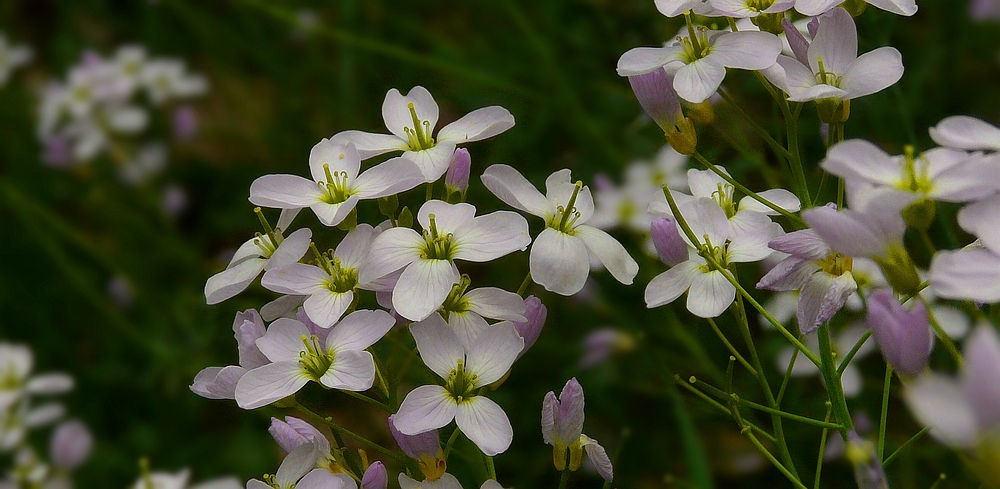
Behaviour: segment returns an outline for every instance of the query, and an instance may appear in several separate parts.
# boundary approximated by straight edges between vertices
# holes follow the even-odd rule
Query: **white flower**
[[[247,482],[246,489],[357,489],[357,484],[348,474],[334,474],[324,468],[315,468],[317,457],[317,446],[310,444],[306,444],[298,447],[285,457],[275,474],[265,476],[263,481],[252,479]]]
[[[674,87],[681,98],[692,103],[702,103],[718,90],[726,74],[726,68],[753,70],[762,70],[773,65],[782,48],[782,43],[775,35],[764,32],[736,32],[710,31],[700,26],[694,36],[678,36],[677,40],[668,46],[655,48],[645,47],[633,48],[621,56],[618,62],[617,71],[620,76],[642,75],[663,67],[669,75],[674,75]]]
[[[265,235],[259,235],[247,241],[239,247],[225,270],[209,278],[204,288],[207,304],[216,304],[226,300],[242,292],[261,272],[276,267],[297,262],[308,249],[312,232],[307,228],[300,229],[292,233],[286,238],[282,238],[281,227],[283,223],[279,221],[277,229]]]
[[[752,18],[764,14],[780,13],[791,9],[795,4],[795,0],[710,0],[711,5],[716,9],[717,13],[736,18]]]
[[[13,45],[9,44],[5,36],[0,31],[0,87],[6,84],[12,71],[30,61],[33,53],[29,47],[22,45]]]
[[[594,192],[595,212],[589,223],[600,229],[610,229],[620,225],[633,232],[645,234],[650,233],[650,225],[654,217],[648,210],[650,203],[658,199],[662,200],[662,186],[666,185],[675,190],[685,191],[688,187],[687,176],[685,170],[688,157],[680,154],[668,145],[664,145],[652,162],[640,161],[633,162],[626,168],[624,185],[616,187],[609,181],[604,185],[598,183]]]
[[[175,98],[188,98],[201,95],[207,91],[207,81],[200,75],[187,73],[183,61],[179,60],[164,59],[147,62],[138,75],[140,81],[146,89],[150,99],[155,104],[160,104]]]
[[[546,179],[546,195],[542,195],[523,175],[509,165],[491,165],[481,176],[484,185],[495,195],[510,206],[544,219],[547,227],[539,235],[532,246],[529,259],[530,272],[533,280],[547,290],[568,296],[580,292],[589,274],[592,256],[601,262],[620,283],[630,285],[638,270],[638,265],[621,244],[605,232],[586,224],[594,213],[594,202],[589,188],[580,182],[572,183],[570,170],[566,169],[555,172]]]
[[[467,290],[470,283],[468,275],[463,275],[458,283],[454,285],[451,291],[441,307],[440,311],[465,348],[471,346],[477,336],[490,326],[484,318],[523,322],[527,321],[525,316],[526,308],[525,301],[517,294],[494,287],[487,287]]]
[[[469,204],[449,204],[443,201],[433,200],[423,204],[417,214],[417,220],[423,229],[421,234],[410,228],[396,227],[382,232],[374,241],[370,249],[368,263],[360,271],[360,282],[367,283],[401,269],[403,270],[393,290],[392,307],[402,316],[413,321],[423,320],[442,305],[460,276],[453,260],[463,260],[475,262],[487,262],[526,247],[530,242],[527,223],[523,217],[513,212],[501,211],[477,217],[475,207]]]
[[[425,181],[434,182],[446,172],[456,145],[490,138],[513,127],[514,119],[510,112],[498,105],[478,109],[447,125],[438,132],[436,138],[432,136],[439,114],[439,107],[429,92],[421,86],[416,86],[404,97],[395,87],[387,93],[382,108],[382,115],[387,128],[392,134],[376,134],[353,130],[340,132],[331,138],[332,143],[345,145],[353,142],[364,159],[395,151],[404,151],[403,157],[416,163],[422,172]]]
[[[285,318],[279,319],[270,325],[265,335],[256,342],[261,351],[272,363],[250,370],[240,379],[235,392],[236,401],[243,409],[253,409],[264,406],[294,394],[309,381],[319,382],[327,388],[351,391],[365,391],[373,385],[375,374],[374,360],[371,354],[364,350],[383,337],[396,322],[391,315],[381,310],[359,310],[347,316],[336,325],[322,343],[302,322]]]
[[[929,129],[930,135],[935,142],[943,146],[958,149],[974,151],[978,150],[995,151],[1000,151],[1000,128],[978,119],[966,116],[954,116],[943,119],[938,125]]]
[[[441,478],[431,481],[432,480],[417,481],[409,477],[403,473],[399,473],[398,480],[401,489],[462,489],[461,483],[452,475],[447,473],[443,474]]]
[[[130,489],[242,489],[242,485],[234,478],[223,478],[192,485],[189,483],[190,475],[190,470],[184,469],[176,473],[158,472],[150,473],[142,477],[132,485]]]
[[[410,330],[415,340],[422,359],[429,368],[446,381],[446,385],[424,385],[408,393],[394,419],[394,426],[403,434],[414,435],[440,428],[455,420],[459,429],[489,457],[506,451],[512,441],[513,431],[507,416],[499,405],[480,394],[480,389],[500,379],[505,375],[523,347],[524,342],[511,323],[499,323],[481,332],[468,349],[464,348],[458,338],[438,315],[432,315],[427,320],[411,325]]]
[[[359,200],[375,199],[406,191],[422,183],[422,176],[414,163],[404,158],[393,158],[360,173],[361,159],[352,142],[343,147],[325,138],[311,149],[309,161],[312,180],[293,175],[267,175],[257,178],[250,186],[250,201],[259,206],[286,209],[311,208],[324,225],[333,226],[340,224],[355,207]]]
[[[795,9],[804,15],[811,16],[816,16],[827,12],[843,3],[843,0],[796,0],[795,5]],[[867,3],[880,9],[901,15],[907,16],[911,16],[915,14],[917,10],[916,0],[866,0]]]
[[[355,297],[354,290],[358,288],[374,290],[373,284],[361,284],[358,280],[358,273],[368,256],[369,249],[377,234],[376,230],[368,224],[359,224],[356,228],[347,234],[331,255],[324,254],[319,258],[319,266],[297,263],[293,263],[270,269],[261,279],[261,283],[266,289],[285,294],[308,296],[303,305],[308,318],[322,328],[328,328],[336,323],[353,302]]]
[[[712,5],[706,0],[655,0],[654,2],[657,9],[660,13],[667,17],[675,17],[681,15],[685,12],[690,10],[694,13],[704,15],[709,14],[712,10]]]
[[[27,346],[16,344],[0,342],[0,410],[8,408],[20,400],[31,395],[45,395],[60,394],[71,390],[74,384],[73,379],[66,374],[58,373],[35,375],[31,376],[34,360],[33,354]]]

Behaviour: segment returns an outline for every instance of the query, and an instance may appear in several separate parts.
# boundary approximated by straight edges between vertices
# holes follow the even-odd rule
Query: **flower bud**
[[[689,156],[694,153],[697,143],[697,138],[693,123],[690,119],[684,117],[680,104],[680,100],[673,86],[673,77],[669,75],[662,69],[658,69],[643,75],[630,76],[629,81],[638,101],[645,111],[657,124],[662,129],[669,144],[679,153]]]
[[[90,455],[94,442],[92,434],[82,422],[73,420],[64,422],[57,427],[53,433],[50,445],[52,463],[59,468],[72,471],[79,467]]]
[[[926,368],[933,345],[933,340],[926,310],[922,303],[917,302],[909,312],[901,305],[890,290],[879,290],[871,294],[868,301],[867,323],[887,363],[899,372],[908,376],[916,377]]]
[[[831,98],[817,100],[816,103],[818,114],[821,121],[828,124],[841,123],[847,122],[850,116],[850,100],[844,100]]]
[[[398,198],[395,194],[377,199],[378,206],[382,215],[386,217],[394,217],[399,205]]]
[[[936,204],[934,200],[924,197],[914,202],[903,209],[902,215],[908,227],[920,231],[927,231],[934,222],[936,215]]]
[[[471,156],[468,150],[464,148],[459,148],[455,150],[444,180],[448,196],[452,193],[461,193],[463,197],[469,185],[469,180],[471,169]]]
[[[437,429],[416,435],[406,435],[400,432],[394,425],[395,414],[388,417],[388,425],[391,433],[402,451],[410,457],[418,460],[420,468],[427,480],[434,481],[442,477],[445,473],[447,467],[440,444],[440,440]]]
[[[661,261],[671,266],[674,266],[689,259],[689,251],[687,245],[682,238],[677,228],[676,222],[673,218],[665,217],[652,220],[650,232],[652,240]]]
[[[525,316],[526,322],[512,322],[515,328],[524,341],[524,346],[518,357],[522,356],[537,340],[544,326],[547,316],[547,310],[541,300],[534,296],[529,296],[524,300],[526,308]]]
[[[900,244],[896,243],[887,247],[885,256],[881,257],[876,260],[880,266],[888,282],[897,293],[914,295],[919,292],[921,280],[915,265],[904,247]]]
[[[751,18],[752,23],[758,26],[761,31],[768,32],[777,35],[783,33],[782,21],[785,17],[784,12],[778,12],[776,13],[763,13],[755,17]]]
[[[388,483],[388,477],[386,469],[381,461],[376,461],[370,465],[363,475],[361,482],[361,489],[387,489]]]
[[[273,417],[271,425],[268,430],[276,442],[286,453],[290,453],[298,447],[307,444],[315,444],[321,456],[326,456],[330,450],[329,442],[322,433],[308,423],[300,419],[289,416],[286,416],[285,422]]]

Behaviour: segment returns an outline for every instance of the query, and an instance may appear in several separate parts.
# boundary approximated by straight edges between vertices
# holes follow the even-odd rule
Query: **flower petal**
[[[900,52],[893,47],[881,47],[860,56],[843,75],[840,87],[849,93],[849,98],[852,99],[872,94],[880,91],[893,85],[901,79],[904,71]]]
[[[974,301],[988,303],[1000,302],[1000,287],[996,287],[1000,280],[1000,256],[982,248],[967,248],[955,251],[942,250],[935,254],[930,267],[930,282],[935,294],[942,298]]]
[[[642,75],[663,67],[669,63],[682,60],[683,50],[681,46],[670,46],[668,47],[639,47],[631,49],[622,55],[619,59],[617,65],[617,73],[621,76],[631,76]]]
[[[428,259],[420,258],[406,267],[395,286],[392,299],[394,308],[398,314],[412,321],[419,321],[425,319],[440,307],[450,292],[452,287],[460,278],[458,271],[454,264],[448,260]]]
[[[509,165],[495,164],[487,168],[480,179],[486,187],[503,202],[517,209],[539,217],[546,218],[556,212],[555,206],[547,199],[519,172]]]
[[[334,143],[328,139],[324,139],[314,145],[310,152],[309,159],[309,166],[312,177],[315,182],[332,183],[328,181],[326,167],[328,167],[330,173],[334,175],[346,173],[348,183],[352,181],[358,176],[361,164],[361,158],[355,146],[351,142],[344,145]]]
[[[514,126],[515,122],[512,114],[505,108],[498,106],[491,106],[475,110],[442,128],[437,135],[437,141],[448,141],[456,143],[461,143],[477,141],[489,138],[504,132]]]
[[[959,149],[970,150],[1000,150],[1000,128],[975,118],[966,116],[953,116],[944,119],[934,127],[930,129],[930,135],[935,142],[943,146]]]
[[[364,350],[376,343],[390,330],[395,323],[395,319],[387,312],[382,310],[358,310],[344,317],[331,331],[326,340],[326,347],[327,351],[341,352],[351,350]]]
[[[350,213],[356,206],[359,199],[359,195],[350,195],[344,202],[336,204],[331,204],[324,202],[316,202],[309,206],[323,225],[331,227],[339,225]]]
[[[415,435],[443,427],[456,417],[458,405],[453,397],[444,387],[436,385],[424,385],[410,391],[404,399],[394,419],[394,426],[402,433],[408,435]]]
[[[248,287],[264,268],[266,260],[258,258],[250,258],[235,266],[210,277],[206,283],[204,292],[207,304],[211,305],[219,303],[237,295]]]
[[[296,320],[287,318],[281,318],[271,323],[264,336],[256,340],[256,345],[260,350],[271,362],[288,361],[297,361],[304,346],[302,336],[310,337],[310,331],[304,324]]]
[[[425,181],[424,175],[416,164],[402,157],[396,157],[370,168],[359,175],[352,185],[359,199],[373,199],[398,194],[414,188]]]
[[[502,322],[488,328],[478,335],[468,351],[466,362],[466,371],[477,377],[477,387],[488,385],[500,379],[506,374],[524,346],[524,340],[520,337],[512,324],[508,322]]]
[[[808,50],[810,66],[813,73],[820,73],[818,60],[822,59],[825,72],[842,76],[846,74],[851,65],[857,58],[857,31],[855,23],[851,15],[845,10],[841,8],[836,8],[821,16],[818,31]]]
[[[326,372],[320,379],[320,383],[329,388],[357,392],[369,390],[374,383],[375,371],[374,361],[371,353],[365,351],[347,350],[337,352],[332,363]]]
[[[970,448],[974,446],[981,432],[971,408],[967,402],[961,387],[957,382],[937,374],[927,374],[905,386],[903,396],[913,415],[923,424],[932,428],[930,434],[944,443],[961,448]]]
[[[702,103],[718,90],[726,74],[726,68],[721,64],[707,58],[701,58],[681,68],[676,72],[674,80],[674,87],[681,98],[693,104]]]
[[[469,310],[487,318],[502,320],[525,321],[526,306],[524,300],[517,294],[494,287],[484,287],[468,291],[462,298],[468,302]]]
[[[321,200],[323,193],[314,181],[299,176],[281,174],[283,175],[266,175],[259,177],[252,182],[250,189],[250,202],[258,206],[283,209],[304,208]]]
[[[249,371],[240,380],[236,387],[235,396],[238,405],[244,409],[257,409],[294,394],[310,380],[303,373],[301,367],[297,360],[272,363]]]
[[[446,173],[456,148],[455,144],[447,141],[439,142],[433,147],[428,149],[417,151],[406,151],[402,157],[413,162],[420,170],[424,177],[424,181],[429,182],[437,181],[440,177]]]
[[[420,251],[426,244],[424,238],[417,232],[410,228],[395,227],[387,230],[378,235],[372,243],[369,252],[369,258],[359,272],[359,283],[369,283],[376,279],[386,276],[402,268],[420,258]]]
[[[459,362],[464,361],[465,351],[461,343],[456,335],[438,314],[433,314],[425,320],[410,325],[410,331],[416,343],[417,348],[425,365],[442,378],[447,379],[451,371],[457,368]]]
[[[476,337],[490,326],[482,316],[470,311],[463,312],[450,312],[448,315],[448,324],[458,338],[462,345],[468,350],[474,343]]]
[[[617,280],[626,285],[631,285],[639,269],[637,262],[631,257],[623,245],[604,231],[588,226],[579,226],[573,231],[584,243],[589,251],[600,260],[600,261]]]
[[[736,289],[725,277],[720,271],[710,271],[696,274],[688,292],[687,305],[688,310],[694,315],[705,318],[714,318],[722,314],[732,303],[735,298]]]
[[[302,295],[308,295],[320,292],[326,288],[326,282],[330,280],[330,275],[320,268],[316,266],[297,263],[292,263],[287,265],[273,268],[265,273],[261,280],[261,285],[269,290],[283,294]]]
[[[430,126],[425,126],[427,131],[433,131],[439,116],[439,108],[430,93],[423,86],[415,86],[404,97],[397,89],[393,88],[387,93],[382,106],[382,115],[387,128],[398,137],[404,140],[408,139],[403,127],[413,128],[413,119],[408,104],[413,104],[414,111],[421,124],[426,120]]]
[[[494,456],[507,450],[513,440],[513,430],[509,420],[501,407],[491,400],[483,396],[475,396],[464,400],[457,407],[456,422],[459,428],[486,456]]]
[[[645,301],[648,308],[654,308],[674,301],[690,288],[696,277],[701,274],[700,269],[702,265],[690,260],[681,263],[654,277],[647,286],[645,290]]]
[[[273,268],[295,263],[303,257],[308,249],[312,234],[311,230],[307,228],[302,228],[288,235],[279,245],[269,259],[265,266],[265,270],[269,270]]]
[[[802,289],[797,310],[797,319],[800,331],[804,334],[809,334],[815,331],[824,323],[830,320],[845,304],[849,296],[857,290],[857,285],[853,276],[849,273],[834,277],[823,271],[812,274]]]
[[[547,228],[539,234],[531,248],[529,258],[529,268],[533,280],[547,290],[561,295],[568,296],[575,294],[582,289],[589,274],[590,267],[588,251],[582,239],[563,233],[551,228]]]
[[[333,291],[328,289],[323,289],[308,297],[305,301],[303,305],[305,312],[309,319],[321,328],[329,328],[336,323],[350,306],[354,299],[354,293],[350,290],[342,293]]]
[[[348,130],[336,134],[329,139],[333,144],[345,145],[349,143],[353,143],[358,151],[360,158],[366,159],[393,151],[406,151],[408,148],[407,142],[398,136],[390,134],[379,134],[353,130]]]
[[[478,262],[490,261],[516,251],[525,249],[531,242],[527,222],[521,215],[508,211],[497,211],[492,213],[476,217],[471,224],[467,224],[456,230],[453,235],[454,259]]]
[[[749,70],[761,70],[769,67],[774,64],[782,48],[782,44],[776,35],[766,32],[758,32],[747,31],[726,33],[718,36],[711,45],[711,53],[705,58],[711,58],[714,63],[720,64],[726,67]]]

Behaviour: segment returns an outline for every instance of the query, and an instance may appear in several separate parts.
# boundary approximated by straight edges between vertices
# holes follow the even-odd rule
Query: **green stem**
[[[567,486],[569,478],[569,474],[570,472],[569,470],[566,470],[562,471],[559,484],[558,489],[565,489]]]
[[[699,152],[695,152],[693,155],[703,166],[712,171],[739,190],[750,197],[792,221],[797,226],[802,229],[809,227],[800,217],[778,206],[741,184],[709,161]]]
[[[387,413],[392,413],[393,411],[389,409],[387,405],[369,397],[356,392],[349,391],[345,390],[340,390],[340,392],[354,398],[361,400],[374,406]]]
[[[747,432],[746,435],[751,442],[783,475],[791,481],[796,488],[804,489],[808,489],[801,481],[786,468],[762,445],[760,441],[756,439],[752,432]]]
[[[674,379],[674,383],[682,387],[717,409],[727,414],[732,415],[731,410],[703,392],[702,392],[688,382],[686,382],[679,377],[679,375],[675,375]],[[769,442],[774,443],[775,438],[762,428],[744,419],[742,422],[753,431],[765,437]]]
[[[950,337],[943,329],[938,322],[928,301],[923,296],[918,296],[920,301],[923,303],[927,312],[928,318],[938,338],[956,362],[959,367],[965,364],[963,357]]]
[[[825,453],[829,430],[825,428],[822,431],[815,476],[814,481],[814,489],[820,489],[820,483],[823,464],[825,460]],[[828,402],[826,403],[827,409],[824,420],[829,421],[832,409],[832,405]]]
[[[888,411],[889,397],[893,370],[891,365],[887,364],[885,372],[881,410],[879,429],[879,437],[877,447],[877,452],[879,460],[883,458],[885,439],[886,426]]]
[[[841,429],[840,424],[815,419],[786,412],[746,400],[741,398],[736,394],[732,394],[722,391],[695,378],[697,385],[708,392],[724,400],[730,401],[774,415],[780,416],[795,421],[827,429]]]
[[[902,452],[906,448],[918,440],[930,431],[930,427],[925,427],[905,442],[891,454],[882,461],[883,468],[887,468]]]
[[[840,431],[843,438],[847,442],[849,432],[854,430],[853,424],[844,394],[840,376],[837,371],[833,354],[829,323],[824,323],[817,332],[822,363],[821,368],[825,381],[830,401],[835,415],[840,426]]]
[[[728,340],[719,328],[713,318],[706,318],[715,333],[730,351],[735,359],[739,361],[753,376],[756,376],[756,371],[743,357]]]
[[[331,418],[321,416],[304,406],[295,399],[294,404],[297,409],[308,417],[331,428],[335,434],[343,434],[366,446],[383,454],[405,463],[407,458],[404,454],[398,453],[384,447],[376,443],[333,422]]]
[[[784,146],[779,143],[762,127],[748,114],[744,111],[733,97],[721,89],[717,91],[720,95],[741,119],[751,127],[772,149],[778,155],[783,158],[788,158],[791,156],[789,152]]]
[[[788,148],[788,163],[792,173],[794,185],[799,190],[798,195],[799,199],[803,206],[808,206],[812,201],[809,193],[808,186],[801,160],[798,137],[798,111],[792,113],[788,108],[787,101],[781,104],[785,118]]]
[[[525,294],[531,284],[532,280],[530,272],[525,276],[522,282],[517,291],[517,294],[523,298],[525,297]]]
[[[842,375],[844,371],[856,355],[858,352],[872,335],[872,332],[869,328],[855,344],[841,362],[837,370],[838,375]]]
[[[490,479],[495,480],[497,479],[493,458],[490,456],[488,456],[484,453],[483,455],[488,474]]]
[[[776,404],[780,407],[783,398],[792,375],[797,358],[799,354],[799,350],[795,349],[792,354],[792,356],[787,367],[776,399]]]
[[[453,446],[462,430],[456,427],[450,436],[446,444],[443,454],[445,461],[447,461],[449,455],[453,448]]]

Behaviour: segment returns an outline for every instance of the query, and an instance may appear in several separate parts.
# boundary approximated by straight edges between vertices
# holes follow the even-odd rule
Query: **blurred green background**
[[[441,105],[442,125],[477,107],[500,104],[513,112],[518,124],[502,136],[471,146],[474,178],[469,200],[485,212],[502,206],[475,178],[489,163],[511,163],[538,184],[552,171],[566,167],[589,183],[600,172],[618,180],[629,161],[651,158],[663,141],[658,128],[644,119],[626,81],[615,74],[616,59],[630,47],[657,44],[674,36],[680,22],[658,15],[651,0],[561,0],[431,1],[343,0],[320,2],[249,0],[186,1],[6,0],[0,3],[0,28],[11,41],[31,44],[36,59],[0,90],[0,220],[4,227],[0,272],[0,338],[32,345],[39,370],[71,372],[79,385],[65,400],[72,415],[88,423],[98,439],[96,451],[77,478],[81,487],[123,487],[137,478],[139,457],[148,456],[154,469],[192,468],[198,480],[232,473],[242,480],[275,470],[280,454],[265,429],[276,408],[245,413],[232,402],[205,400],[186,389],[200,368],[236,362],[231,323],[235,311],[261,306],[273,296],[256,285],[237,298],[213,307],[204,305],[204,281],[225,266],[225,254],[260,229],[247,198],[250,181],[265,173],[305,174],[309,148],[344,128],[384,132],[380,108],[386,90],[426,86]],[[641,264],[635,286],[625,287],[601,273],[587,295],[568,299],[532,289],[550,309],[545,333],[494,397],[505,407],[515,428],[514,446],[496,460],[505,487],[552,487],[559,478],[538,429],[542,395],[577,375],[587,392],[587,432],[617,458],[615,487],[693,487],[706,463],[717,487],[787,487],[782,475],[762,462],[729,419],[692,395],[679,396],[670,381],[675,373],[719,382],[729,355],[704,322],[690,316],[681,304],[647,311],[641,298],[645,284],[665,267],[643,255],[637,241],[619,233]],[[152,56],[180,57],[209,80],[210,92],[194,102],[202,126],[195,142],[172,145],[168,171],[140,188],[121,186],[103,159],[84,171],[59,171],[42,165],[35,132],[39,88],[50,78],[62,79],[86,48],[110,56],[118,45],[143,44]],[[897,153],[906,144],[930,148],[926,128],[948,115],[967,114],[1000,121],[1000,27],[968,20],[966,1],[922,0],[917,16],[904,19],[870,8],[859,21],[862,51],[888,44],[902,51],[907,73],[896,87],[854,103],[847,135],[868,138]],[[701,149],[753,188],[785,183],[771,153],[724,107],[717,107],[715,124],[699,129]],[[968,480],[956,455],[926,441],[903,455],[889,472],[896,488],[925,488],[943,471],[950,475],[945,487],[964,487]],[[578,369],[584,336],[609,325],[638,338],[636,349],[591,369]],[[752,112],[779,127],[780,115],[751,74],[731,72],[725,83]],[[351,428],[385,441],[384,420],[357,401],[341,395],[327,410],[350,421]],[[785,404],[790,411],[822,418],[823,386],[814,377],[793,380]],[[516,289],[528,267],[523,253],[494,268],[468,267],[478,283]],[[851,407],[877,418],[884,363],[876,354],[861,361],[867,390]],[[806,474],[815,463],[819,430],[789,423],[791,451]],[[801,131],[813,183],[823,151],[814,110],[807,106]],[[888,446],[892,449],[918,430],[894,395]],[[159,209],[165,184],[177,184],[188,193],[189,207],[173,219]],[[853,487],[849,465],[837,461],[824,468],[824,488]],[[126,308],[115,304],[107,290],[116,276],[130,284],[135,299]],[[780,337],[761,332],[762,350],[769,359],[784,345]],[[758,394],[750,376],[741,375],[735,387],[753,400]],[[599,487],[599,477],[575,475],[570,487]],[[468,488],[478,481],[476,471],[453,465]],[[706,454],[701,456],[685,433],[695,433]],[[747,146],[740,153],[725,142],[734,139]],[[775,171],[756,171],[761,160]],[[311,215],[296,225],[315,224]]]

